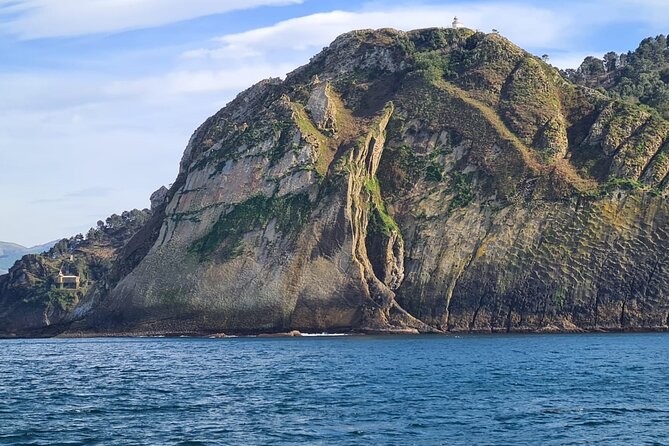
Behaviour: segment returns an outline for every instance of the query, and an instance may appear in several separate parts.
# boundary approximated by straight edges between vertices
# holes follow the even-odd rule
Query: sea
[[[375,336],[316,336],[296,338],[129,338],[8,340],[0,341],[0,445],[647,445],[669,445],[669,333],[641,334]]]

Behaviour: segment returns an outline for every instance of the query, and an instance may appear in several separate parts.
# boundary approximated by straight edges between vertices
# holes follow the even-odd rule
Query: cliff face
[[[597,92],[564,80],[558,72],[499,36],[462,29],[430,29],[405,33],[392,30],[356,31],[342,36],[305,66],[281,80],[265,80],[246,91],[198,128],[185,150],[178,177],[149,221],[121,252],[108,278],[109,290],[83,299],[73,331],[93,333],[182,333],[350,330],[377,332],[485,331],[667,328],[669,313],[669,224],[667,143],[669,124],[651,110],[616,102]]]

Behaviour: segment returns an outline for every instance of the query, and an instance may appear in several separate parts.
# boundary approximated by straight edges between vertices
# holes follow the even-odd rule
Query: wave
[[[347,336],[351,336],[351,334],[347,333],[328,333],[322,332],[324,333],[301,333],[302,338],[303,337],[334,337]]]

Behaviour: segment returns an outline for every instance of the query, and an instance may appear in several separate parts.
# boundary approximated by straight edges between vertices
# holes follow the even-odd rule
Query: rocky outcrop
[[[318,129],[331,135],[336,134],[336,107],[334,97],[329,82],[321,82],[316,75],[312,83],[312,90],[305,108],[309,113],[312,120]]]
[[[149,219],[150,211],[133,210],[109,217],[105,222],[99,221],[96,229],[91,229],[86,236],[80,234],[69,239],[60,240],[44,252],[24,256],[11,267],[7,275],[0,276],[0,336],[44,336],[58,334],[68,327],[69,323],[84,316],[110,288],[110,273],[118,253]],[[79,277],[79,286],[75,289],[63,289],[55,282],[60,272]]]
[[[346,34],[284,80],[270,79],[250,88],[209,119],[193,135],[182,158],[179,175],[170,189],[155,196],[151,219],[120,249],[105,281],[71,309],[69,332],[87,334],[270,333],[348,331],[383,333],[469,331],[545,331],[667,329],[669,314],[667,160],[668,123],[654,114],[565,81],[558,72],[496,34],[484,34],[465,29],[429,29],[406,33],[392,30],[358,31]]]
[[[153,193],[150,197],[151,206],[151,210],[154,211],[167,204],[167,201],[169,197],[169,190],[165,186],[161,186],[161,187]]]

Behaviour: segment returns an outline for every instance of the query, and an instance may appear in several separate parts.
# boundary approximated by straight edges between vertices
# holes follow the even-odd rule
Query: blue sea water
[[[586,335],[533,335],[291,338],[177,339],[162,338],[23,340],[0,341],[0,445],[229,445],[290,445],[295,444],[354,445],[470,445],[669,444],[669,334],[590,334]]]

